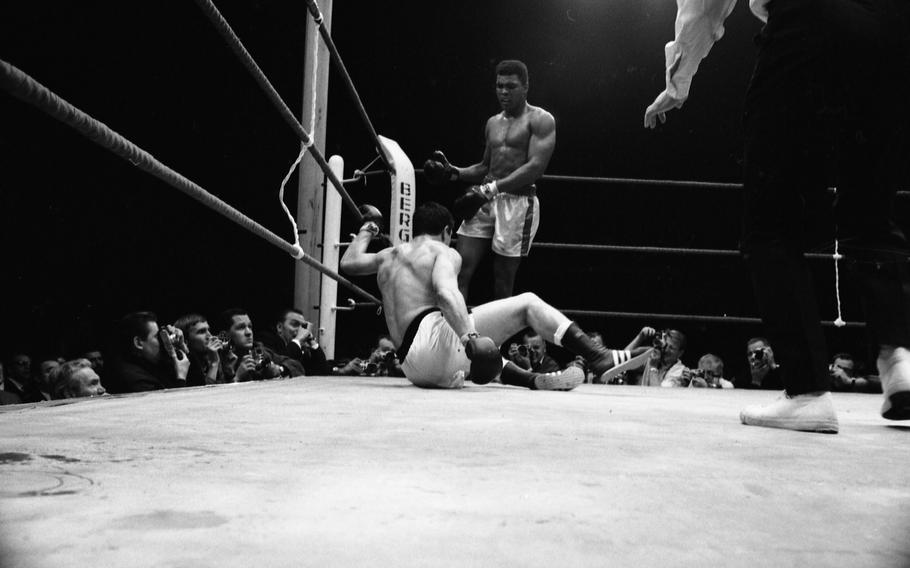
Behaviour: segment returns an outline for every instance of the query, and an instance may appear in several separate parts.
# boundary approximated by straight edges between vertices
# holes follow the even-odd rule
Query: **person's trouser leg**
[[[804,256],[804,230],[818,220],[811,217],[825,201],[825,164],[831,153],[823,119],[818,115],[824,92],[822,75],[825,33],[807,22],[813,17],[811,1],[794,1],[772,15],[759,38],[759,56],[746,101],[744,117],[744,212],[742,250],[750,273],[758,308],[782,374],[786,391],[790,396],[828,389],[827,350],[819,319],[814,284]]]

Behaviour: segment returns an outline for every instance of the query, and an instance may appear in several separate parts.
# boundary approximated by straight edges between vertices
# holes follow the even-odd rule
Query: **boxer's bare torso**
[[[377,280],[383,300],[386,322],[391,336],[396,345],[400,346],[404,334],[408,326],[417,315],[429,308],[438,307],[439,303],[434,285],[434,270],[444,272],[451,270],[456,274],[461,264],[461,259],[457,252],[441,241],[422,235],[409,242],[376,253],[377,271]]]

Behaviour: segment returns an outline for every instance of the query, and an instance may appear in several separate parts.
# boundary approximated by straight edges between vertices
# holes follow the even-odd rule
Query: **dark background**
[[[377,131],[399,142],[418,168],[432,149],[443,148],[454,163],[464,166],[481,158],[485,118],[498,111],[493,89],[495,63],[504,58],[520,58],[530,66],[530,102],[548,109],[557,119],[557,146],[548,174],[737,182],[741,155],[740,107],[753,62],[752,38],[761,24],[740,4],[727,22],[726,36],[703,62],[686,106],[655,132],[642,129],[642,112],[664,86],[663,45],[672,38],[676,3],[659,0],[502,0],[495,2],[334,2],[333,37]],[[130,310],[151,309],[168,322],[191,310],[213,317],[226,306],[247,306],[260,328],[273,311],[292,302],[293,262],[287,255],[27,105],[0,93],[0,224],[2,228],[2,355],[24,348],[35,357],[74,353],[103,343],[111,322]],[[194,3],[135,2],[7,3],[0,10],[0,56],[196,182],[288,240],[293,236],[276,200],[279,185],[300,144]],[[748,316],[756,315],[753,298],[740,259],[567,252],[538,249],[522,265],[516,291],[532,290],[561,308]],[[700,190],[540,182],[542,217],[538,241],[733,249],[737,246],[740,200],[737,190]],[[300,115],[303,81],[305,2],[221,2],[219,8],[296,115]],[[720,354],[733,372],[740,368],[745,339],[761,333],[760,326],[578,318],[584,327],[601,330],[611,345],[623,345],[644,325],[682,328],[691,342],[683,361],[692,366],[706,350]],[[366,131],[334,68],[330,80],[326,155],[343,154],[348,171],[366,166],[376,154]],[[385,325],[372,309],[340,315],[337,357],[365,351]],[[815,263],[823,318],[836,318],[831,262]],[[388,179],[376,177],[349,188],[356,201],[373,201],[388,211]],[[865,355],[861,330],[828,330],[831,351],[846,349]],[[449,204],[459,188],[434,189],[418,179],[418,202],[433,199]],[[471,303],[488,300],[492,277],[488,266],[475,281]],[[854,289],[844,284],[845,319],[862,320]],[[812,233],[823,240],[831,228],[823,222]],[[285,198],[296,205],[296,174]],[[343,234],[355,228],[345,212]],[[375,291],[370,278],[356,283]],[[898,214],[906,220],[906,199]]]

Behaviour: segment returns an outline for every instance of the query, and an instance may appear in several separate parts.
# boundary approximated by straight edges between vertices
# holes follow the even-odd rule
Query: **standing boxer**
[[[516,60],[504,60],[496,66],[496,92],[502,111],[488,119],[485,128],[486,147],[481,162],[463,168],[452,166],[441,151],[436,151],[424,165],[425,176],[432,183],[460,180],[475,184],[454,202],[454,214],[464,220],[458,231],[457,249],[463,262],[457,281],[462,294],[467,299],[471,279],[479,263],[491,247],[494,254],[494,300],[512,296],[517,271],[523,257],[527,256],[539,224],[539,206],[534,182],[543,175],[555,148],[555,120],[548,111],[527,103],[528,71],[524,63]]]

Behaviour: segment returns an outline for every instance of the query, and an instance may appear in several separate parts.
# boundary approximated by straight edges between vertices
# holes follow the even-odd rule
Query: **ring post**
[[[339,266],[340,238],[342,203],[342,198],[336,189],[327,183],[324,207],[325,215],[323,238],[323,264],[337,272]],[[337,282],[328,276],[322,275],[319,314],[319,342],[322,346],[327,358],[331,360],[335,358],[334,352],[336,331]],[[341,156],[333,155],[328,162],[334,174],[341,180],[343,173],[344,161]]]
[[[398,143],[382,135],[378,136],[382,149],[391,168],[391,204],[389,224],[390,236],[394,245],[410,241],[412,236],[412,220],[416,198],[416,179],[413,165]]]

